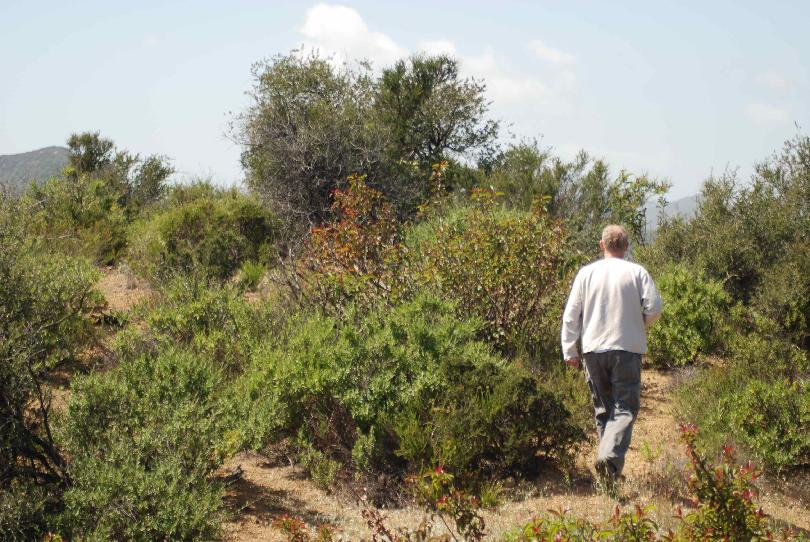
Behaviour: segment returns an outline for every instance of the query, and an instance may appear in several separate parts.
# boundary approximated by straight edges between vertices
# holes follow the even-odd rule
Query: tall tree
[[[349,174],[365,174],[367,184],[383,192],[400,210],[406,212],[426,194],[431,164],[447,159],[461,159],[474,152],[479,153],[491,147],[497,131],[497,123],[485,119],[488,107],[483,83],[460,77],[456,61],[445,56],[433,57],[417,56],[398,62],[375,77],[368,64],[336,67],[327,59],[294,51],[257,64],[253,68],[254,85],[249,94],[253,102],[245,111],[233,118],[232,135],[243,147],[242,162],[246,171],[248,185],[273,205],[280,216],[307,224],[322,223],[330,214],[331,192],[345,184]]]

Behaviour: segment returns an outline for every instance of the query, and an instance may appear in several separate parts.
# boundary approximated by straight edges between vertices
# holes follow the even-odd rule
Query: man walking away
[[[662,302],[651,276],[643,267],[623,259],[629,245],[626,231],[618,225],[608,225],[603,231],[599,245],[605,258],[581,268],[576,277],[563,315],[562,346],[565,363],[576,369],[580,368],[580,359],[577,349],[577,339],[581,337],[585,375],[593,400],[597,430],[600,441],[595,468],[602,481],[612,484],[622,473],[625,455],[630,445],[633,425],[639,411],[641,358],[646,352],[646,329],[660,317]]]

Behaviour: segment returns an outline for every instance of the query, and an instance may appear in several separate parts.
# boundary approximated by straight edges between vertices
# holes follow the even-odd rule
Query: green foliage
[[[265,264],[253,261],[245,261],[239,270],[238,275],[238,283],[241,288],[250,291],[255,291],[264,276],[267,272],[267,268]]]
[[[731,427],[738,441],[752,451],[754,455],[768,467],[777,470],[788,467],[810,464],[810,384],[805,381],[790,383],[779,381],[767,384],[758,380],[751,380],[745,388],[735,396],[731,410]]]
[[[30,212],[25,203],[0,197],[0,421],[0,487],[24,494],[32,484],[40,484],[45,493],[57,494],[69,481],[64,458],[53,437],[51,419],[51,393],[45,382],[53,369],[86,345],[92,336],[88,315],[100,300],[92,288],[98,273],[86,262],[80,259],[51,255],[43,241],[29,235]],[[5,516],[9,522],[16,512],[10,511]],[[29,513],[19,509],[20,518]]]
[[[118,195],[105,180],[93,178],[85,174],[74,175],[68,170],[69,175],[59,178],[54,178],[39,186],[33,185],[26,196],[35,210],[34,231],[41,236],[53,239],[55,245],[67,253],[83,254],[100,264],[109,264],[118,260],[126,245],[126,217],[124,209],[118,204]]]
[[[453,306],[430,297],[421,297],[390,310],[382,309],[363,314],[342,324],[332,318],[316,316],[292,322],[288,338],[282,345],[257,351],[253,365],[239,384],[241,394],[234,417],[244,424],[247,441],[253,446],[299,434],[319,450],[346,465],[356,458],[362,468],[373,472],[402,470],[402,457],[414,468],[443,462],[460,472],[493,472],[505,470],[531,470],[538,462],[537,453],[556,459],[583,435],[569,423],[570,414],[552,393],[545,390],[539,379],[491,354],[488,347],[476,339],[479,327],[474,321],[457,320]]]
[[[15,481],[0,486],[0,539],[9,542],[25,542],[41,539],[47,528],[49,521],[49,515],[58,504],[58,495],[49,488],[19,481]]]
[[[222,487],[207,478],[227,454],[233,452],[224,436],[221,416],[220,395],[224,384],[222,371],[214,362],[185,352],[168,350],[155,355],[145,354],[124,361],[111,372],[93,374],[76,380],[62,427],[64,445],[71,459],[70,468],[73,483],[64,496],[66,508],[62,522],[67,535],[89,540],[192,540],[216,536],[219,526]]]
[[[25,197],[34,211],[33,229],[39,235],[51,240],[54,248],[71,255],[81,254],[100,264],[109,265],[119,260],[127,244],[127,225],[148,205],[153,203],[162,196],[166,181],[173,171],[165,158],[154,155],[143,159],[124,150],[116,150],[112,141],[100,137],[98,133],[73,134],[69,140],[69,163],[60,176],[55,177],[40,185],[32,185]]]
[[[192,191],[185,188],[177,198],[170,197],[167,203],[133,225],[130,235],[131,241],[128,259],[133,268],[143,276],[156,282],[177,274],[190,274],[203,279],[226,280],[246,261],[268,260],[273,253],[278,227],[275,217],[253,199],[234,190],[222,191],[203,185]]]
[[[766,467],[776,470],[801,463],[803,426],[807,423],[801,416],[802,408],[807,408],[795,392],[806,386],[806,377],[810,364],[810,355],[771,331],[775,324],[766,321],[758,323],[756,328],[746,333],[738,333],[727,339],[728,359],[722,365],[699,369],[675,391],[675,409],[678,416],[701,427],[698,443],[705,450],[719,448],[726,442],[735,440],[748,451],[765,462]],[[774,431],[778,431],[786,440],[778,445]],[[783,451],[777,451],[780,445],[788,446]],[[774,393],[763,391],[772,388]]]
[[[796,344],[806,349],[808,337],[808,303],[810,288],[807,247],[810,228],[810,213],[807,208],[810,197],[810,137],[798,136],[786,143],[783,151],[758,166],[749,186],[740,186],[735,177],[729,174],[708,180],[704,186],[697,214],[691,221],[675,220],[663,225],[656,240],[656,258],[660,261],[679,261],[694,269],[704,269],[709,277],[722,282],[735,301],[752,304],[755,309],[768,315],[782,326],[784,334]]]
[[[537,357],[554,355],[558,352],[560,318],[565,294],[563,286],[578,260],[566,247],[564,226],[538,207],[532,212],[508,211],[499,209],[495,202],[496,195],[490,191],[475,191],[469,207],[445,218],[440,218],[427,225],[432,231],[425,232],[423,227],[416,240],[410,243],[411,269],[399,270],[400,277],[412,275],[445,298],[455,301],[460,314],[476,316],[484,322],[484,337],[505,352],[511,354],[527,351]]]
[[[486,151],[492,144],[497,131],[497,123],[483,119],[488,107],[482,82],[461,78],[456,60],[443,56],[416,56],[385,67],[377,78],[368,65],[336,67],[327,59],[294,51],[256,64],[253,68],[254,85],[249,94],[253,102],[244,113],[234,118],[232,133],[245,147],[242,157],[249,186],[263,197],[285,221],[301,224],[319,224],[330,218],[330,195],[334,189],[343,187],[346,178],[351,174],[366,175],[370,184],[386,195],[396,209],[410,213],[426,194],[424,179],[435,161]]]
[[[728,310],[730,299],[719,282],[708,279],[700,272],[696,272],[682,265],[674,265],[657,274],[656,284],[664,301],[664,312],[660,321],[653,326],[649,332],[649,358],[655,366],[661,367],[685,365],[696,360],[699,355],[710,353],[717,345],[720,331]]]
[[[102,181],[117,198],[117,204],[130,220],[147,206],[159,200],[164,193],[167,181],[174,171],[167,158],[159,155],[151,155],[143,158],[126,150],[117,150],[112,140],[102,138],[98,132],[85,132],[80,134],[72,134],[68,140],[69,154],[69,165],[63,176],[68,180],[75,180],[81,176]]]
[[[239,290],[229,286],[215,285],[207,287],[185,279],[177,278],[164,285],[161,299],[145,311],[145,320],[149,327],[150,334],[163,346],[181,345],[198,354],[214,360],[225,368],[238,369],[246,362],[253,346],[274,325],[274,318],[264,305],[252,306],[244,299]]]
[[[612,178],[607,164],[601,160],[595,160],[582,150],[572,162],[566,162],[539,148],[536,142],[522,142],[505,148],[484,170],[485,174],[478,182],[481,187],[491,187],[503,194],[504,202],[510,207],[528,211],[539,201],[545,205],[551,215],[564,221],[573,247],[587,255],[596,255],[602,228],[609,222],[624,225],[634,242],[640,245],[644,244],[648,231],[646,204],[651,198],[662,198],[668,187],[667,183],[644,176],[634,176],[624,171]]]

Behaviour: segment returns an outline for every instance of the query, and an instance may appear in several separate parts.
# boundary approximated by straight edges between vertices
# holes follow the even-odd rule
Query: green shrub
[[[264,264],[252,261],[244,262],[239,271],[238,278],[238,282],[241,288],[250,291],[255,291],[267,271],[266,265]]]
[[[737,439],[755,454],[756,458],[772,469],[777,470],[787,467],[810,464],[810,384],[805,381],[790,383],[779,381],[767,384],[758,380],[753,380],[734,399],[731,411],[731,426]]]
[[[652,327],[649,333],[649,358],[655,366],[661,367],[685,365],[696,360],[699,355],[710,353],[717,344],[719,332],[727,313],[730,300],[720,283],[706,278],[702,273],[691,270],[684,266],[676,265],[661,272],[655,279],[664,302],[664,311],[660,321]]]
[[[215,537],[219,528],[222,487],[208,478],[224,457],[233,451],[222,424],[220,395],[224,386],[223,372],[214,362],[189,353],[169,350],[156,355],[145,355],[125,360],[111,372],[93,374],[75,381],[67,412],[62,423],[62,440],[71,460],[69,465],[73,483],[65,495],[64,532],[74,538],[93,540],[191,540]]]
[[[124,209],[118,205],[118,195],[104,180],[91,178],[85,175],[70,175],[51,179],[40,186],[34,185],[25,197],[37,206],[34,215],[34,231],[41,236],[53,239],[53,247],[71,255],[83,255],[97,263],[108,265],[118,260],[126,246],[127,236],[127,219]]]
[[[258,350],[252,366],[239,384],[241,392],[234,415],[244,425],[247,441],[253,446],[300,434],[317,449],[336,460],[371,472],[402,470],[404,457],[413,469],[444,462],[462,472],[529,471],[537,465],[537,453],[556,460],[567,448],[583,437],[560,400],[535,377],[492,354],[487,345],[476,339],[480,326],[474,321],[457,320],[453,305],[422,295],[415,300],[390,310],[376,310],[342,324],[330,317],[314,316],[292,322],[288,340],[281,346]]]
[[[30,235],[31,213],[28,203],[7,199],[0,194],[0,421],[0,489],[25,493],[30,486],[38,486],[58,500],[59,493],[70,482],[65,467],[65,459],[53,437],[50,387],[46,384],[54,369],[87,345],[93,337],[89,314],[100,301],[100,296],[92,289],[98,274],[87,261],[50,253],[44,241]],[[12,510],[4,517],[12,518],[16,512]],[[30,513],[19,509],[20,518]]]
[[[14,481],[0,488],[0,539],[7,542],[27,542],[33,540],[40,540],[47,531],[54,509],[58,509],[59,503],[59,495],[45,487]]]
[[[565,284],[579,260],[567,250],[562,222],[552,219],[540,208],[532,212],[504,211],[497,206],[493,192],[477,191],[473,196],[473,205],[427,226],[418,227],[407,248],[412,259],[400,274],[416,276],[418,282],[435,291],[442,297],[454,301],[460,315],[478,317],[483,323],[483,337],[506,353],[511,354],[528,351],[534,357],[558,358],[561,312],[567,293]]]
[[[130,232],[131,243],[127,260],[139,274],[152,280],[159,280],[175,274],[191,274],[203,279],[224,280],[232,276],[245,261],[270,260],[278,229],[276,218],[255,200],[236,191],[219,191],[212,188],[197,187],[196,191],[186,188],[180,196],[168,198],[167,203],[133,225]]]
[[[680,384],[675,393],[675,411],[678,417],[701,427],[698,442],[703,450],[717,449],[727,442],[735,440],[763,459],[762,452],[757,452],[756,441],[760,439],[767,440],[768,428],[761,425],[750,424],[748,434],[735,428],[733,421],[737,416],[748,385],[780,388],[785,386],[784,382],[799,382],[806,377],[810,362],[808,354],[783,338],[773,335],[772,328],[779,326],[765,320],[755,324],[755,329],[745,333],[737,333],[727,339],[727,359],[720,365],[693,369],[691,375]],[[801,417],[795,416],[785,419],[774,417],[771,421],[776,423],[783,420],[786,424],[785,430],[792,435],[801,427]],[[765,463],[768,468],[779,468],[779,463]],[[757,436],[761,429],[766,435]],[[754,401],[757,396],[752,396],[748,401]]]
[[[190,348],[195,353],[213,359],[225,367],[233,369],[238,368],[246,361],[254,344],[274,326],[274,318],[268,305],[249,305],[238,289],[228,286],[214,284],[207,286],[178,277],[163,286],[160,299],[145,311],[144,318],[153,337],[166,346],[177,344]]]

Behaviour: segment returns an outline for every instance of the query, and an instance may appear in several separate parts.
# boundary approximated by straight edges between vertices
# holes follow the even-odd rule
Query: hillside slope
[[[14,192],[22,190],[31,182],[41,182],[57,174],[67,165],[69,152],[66,147],[52,146],[24,153],[5,155],[0,155],[0,185]]]

